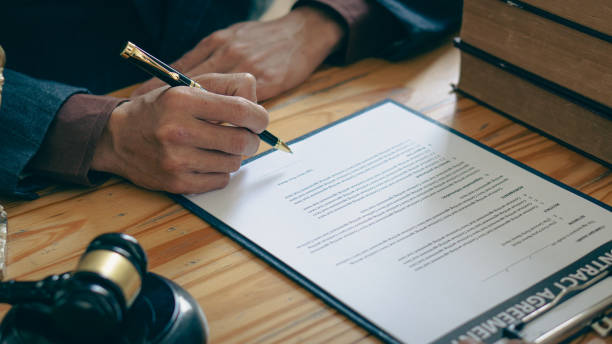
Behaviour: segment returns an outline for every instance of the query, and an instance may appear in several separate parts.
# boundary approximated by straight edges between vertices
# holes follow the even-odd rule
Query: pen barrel
[[[274,147],[278,142],[278,138],[269,132],[267,131],[263,131],[262,133],[258,134],[261,140]]]
[[[161,61],[140,48],[131,42],[128,42],[120,54],[120,56],[126,59],[144,71],[158,78],[172,86],[195,86],[193,81],[180,73],[170,66]]]

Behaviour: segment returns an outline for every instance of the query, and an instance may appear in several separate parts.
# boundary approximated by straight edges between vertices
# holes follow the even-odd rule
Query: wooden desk
[[[136,237],[147,251],[151,270],[173,280],[184,287],[199,301],[209,320],[212,343],[369,343],[377,340],[310,294],[162,194],[145,190],[119,179],[112,179],[100,187],[91,189],[58,185],[45,191],[40,199],[28,202],[5,198],[0,201],[7,209],[9,216],[8,278],[21,280],[42,278],[48,275],[73,269],[87,244],[98,234],[113,231],[125,232]],[[393,63],[374,59],[366,60],[344,68],[326,68],[318,72],[300,87],[264,104],[271,114],[270,130],[287,140],[294,138],[386,98],[392,98],[464,133],[536,169],[608,204],[612,204],[612,176],[610,170],[491,111],[451,92],[450,84],[458,80],[459,54],[449,43],[440,48],[405,62]],[[0,309],[5,314],[7,307]]]

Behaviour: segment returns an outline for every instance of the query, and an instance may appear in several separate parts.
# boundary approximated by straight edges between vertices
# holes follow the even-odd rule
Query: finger
[[[186,172],[209,173],[228,173],[237,171],[240,167],[242,158],[241,155],[234,155],[218,151],[204,150],[189,146],[171,146],[165,148],[160,155],[159,162],[161,170],[167,175],[178,175]]]
[[[226,40],[217,46],[207,58],[199,62],[192,68],[188,70],[187,75],[192,76],[208,73],[227,73],[236,69],[236,67],[244,63],[249,60],[253,53],[247,44]],[[252,72],[251,67],[246,69],[241,69],[240,72]]]
[[[210,58],[213,53],[228,42],[230,39],[231,34],[225,30],[221,30],[215,32],[201,40],[194,48],[186,53],[178,60],[171,65],[178,70],[186,72],[192,70],[198,65]]]
[[[227,73],[241,73],[248,72],[253,74],[256,79],[256,96],[259,101],[263,101],[278,95],[303,83],[313,71],[315,69],[305,69],[287,66],[280,66],[277,64],[271,64],[266,61],[270,57],[261,57],[254,56],[250,59],[248,59],[230,69]]]
[[[203,132],[198,132],[194,142],[197,142],[197,147],[201,149],[214,150],[230,154],[244,156],[250,156],[256,153],[260,143],[259,137],[252,132],[243,128],[227,126],[204,122],[201,122],[207,127],[213,127],[212,130],[207,130],[208,135]]]
[[[160,98],[161,102],[166,108],[166,112],[171,113],[180,113],[189,114],[195,118],[207,121],[215,121],[227,123],[240,127],[246,128],[256,133],[260,133],[267,127],[269,120],[268,112],[261,106],[242,97],[221,95],[210,92],[203,92],[197,88],[185,87],[173,87],[161,94]]]
[[[225,187],[228,183],[230,178],[228,173],[205,173],[205,174],[194,172],[186,172],[169,179],[165,182],[164,189],[169,192],[177,194],[191,194],[207,192]]]
[[[205,120],[209,120],[227,123],[240,127],[246,128],[255,133],[262,133],[269,124],[269,113],[261,106],[244,98],[240,97],[228,96],[211,94],[207,97],[212,97],[220,101],[215,102],[216,108],[209,112],[203,112],[200,108],[193,111],[197,118]],[[203,105],[209,102],[202,96]]]
[[[193,159],[190,159],[190,168],[192,172],[201,173],[208,173],[212,172],[217,173],[229,173],[237,171],[240,168],[243,156],[230,154],[218,151],[212,151],[196,149],[192,155]]]
[[[200,75],[194,78],[202,87],[208,91],[219,94],[242,97],[256,103],[257,102],[256,81],[254,76],[248,73],[242,73],[222,74],[212,73]]]
[[[176,152],[175,147],[187,147],[195,149],[211,151],[217,151],[240,156],[253,154],[257,151],[260,141],[257,135],[244,128],[219,125],[200,120],[194,118],[192,122],[185,125],[170,123],[164,125],[159,128],[156,135],[158,140],[166,147],[170,147],[173,151],[167,152],[166,157],[172,158],[168,164],[172,167],[174,163],[181,165],[191,158],[185,158],[185,152]],[[198,168],[201,171],[206,169]],[[174,161],[175,157],[179,161]]]
[[[212,73],[227,73],[236,65],[237,61],[233,59],[228,58],[224,55],[225,47],[221,47],[216,50],[207,58],[201,61],[193,67],[187,70],[185,74],[190,77],[192,77],[203,74]]]

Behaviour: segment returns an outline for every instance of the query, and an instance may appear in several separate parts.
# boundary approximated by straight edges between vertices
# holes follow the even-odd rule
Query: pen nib
[[[276,149],[289,153],[293,153],[289,146],[282,141],[280,140],[279,139],[277,143],[275,146]]]

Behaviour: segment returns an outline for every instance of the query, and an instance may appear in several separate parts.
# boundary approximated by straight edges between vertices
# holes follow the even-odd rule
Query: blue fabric
[[[55,81],[88,89],[95,94],[104,94],[145,80],[151,77],[119,57],[119,53],[128,39],[163,61],[173,61],[197,44],[199,40],[216,30],[247,19],[255,0],[108,0],[102,1],[80,0],[30,0],[26,1],[4,1],[0,13],[0,43],[8,54],[6,67],[32,77]]]
[[[38,150],[49,126],[55,115],[65,100],[70,96],[76,93],[87,92],[82,88],[77,88],[54,82],[34,79],[5,68],[5,82],[2,93],[2,101],[0,108],[0,193],[7,193],[28,198],[36,196],[32,192],[33,185],[25,185],[18,187],[20,179],[23,175],[24,168],[32,157]]]
[[[403,59],[430,48],[439,43],[441,39],[459,30],[461,23],[461,14],[463,7],[463,0],[376,0],[379,4],[387,9],[400,22],[403,27],[404,31],[395,42],[382,52],[380,55],[393,60]]]
[[[441,39],[458,30],[461,24],[462,0],[375,0],[393,14],[398,20],[404,28],[404,32],[395,43],[387,48],[381,55],[391,59],[400,59],[405,58],[439,43]]]

